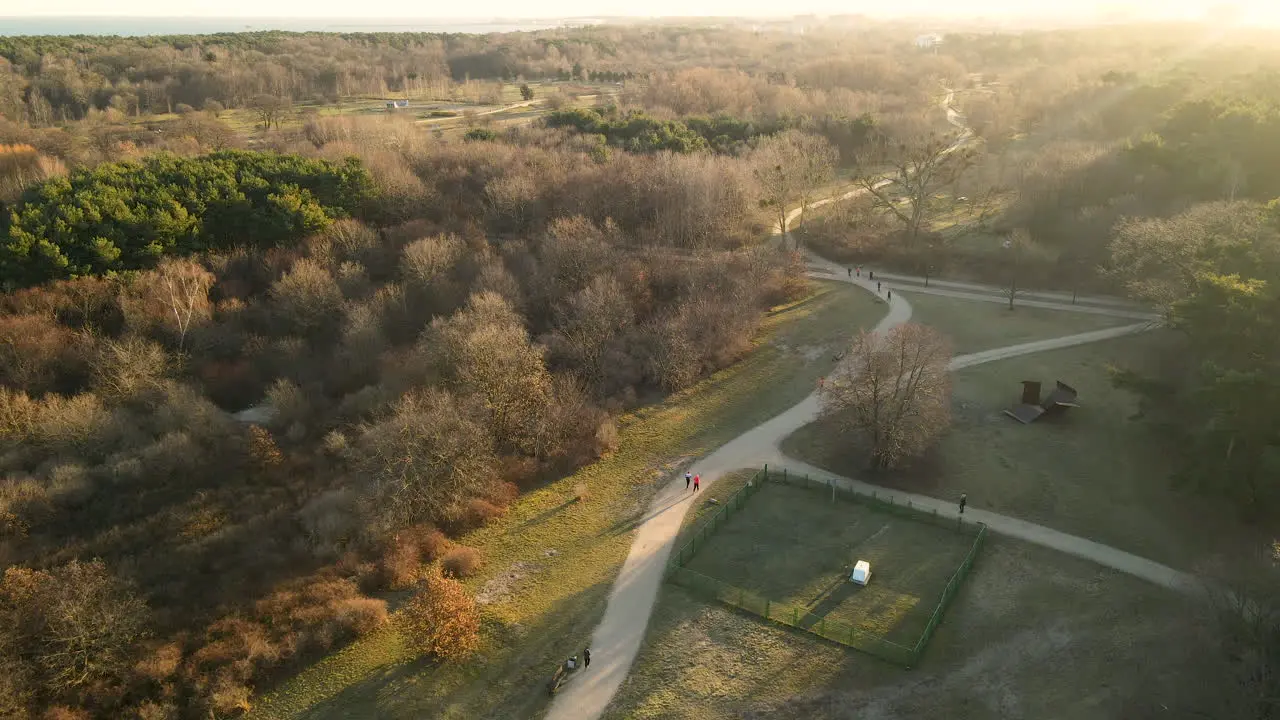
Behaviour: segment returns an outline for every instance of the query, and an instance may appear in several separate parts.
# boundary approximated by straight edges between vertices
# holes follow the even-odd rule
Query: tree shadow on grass
[[[573,654],[580,654],[600,619],[613,584],[611,578],[606,582],[596,583],[561,600],[554,610],[525,625],[500,625],[486,621],[487,648],[469,660],[450,663],[421,658],[386,665],[362,677],[331,696],[293,716],[305,720],[328,720],[342,718],[412,719],[449,717],[468,718],[491,717],[524,718],[541,716],[550,700],[546,684],[560,663]],[[596,659],[608,656],[609,648],[592,647]]]
[[[526,520],[511,532],[522,530],[532,526],[540,524],[551,519],[579,501],[577,497],[573,497],[558,505],[548,509]]]
[[[843,577],[837,579],[837,585],[828,591],[825,595],[817,604],[810,607],[808,613],[800,622],[800,627],[804,629],[809,630],[856,593],[864,589]]]
[[[674,496],[657,508],[649,508],[646,512],[627,518],[622,519],[600,533],[601,536],[614,536],[626,533],[638,527],[649,520],[669,510],[687,499],[683,494]]]

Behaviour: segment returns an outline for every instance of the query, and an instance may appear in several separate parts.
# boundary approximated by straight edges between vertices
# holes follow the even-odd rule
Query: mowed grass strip
[[[1004,304],[909,292],[911,287],[899,288],[889,285],[912,305],[912,322],[934,327],[950,339],[954,354],[960,355],[1024,343],[1076,334],[1134,323],[1132,319],[1016,305],[1012,311]]]
[[[622,419],[617,452],[565,478],[520,497],[502,519],[460,540],[482,551],[486,565],[467,585],[488,601],[483,607],[482,648],[469,662],[441,665],[416,659],[392,628],[364,639],[306,669],[258,701],[252,716],[262,718],[422,718],[535,717],[547,703],[544,681],[557,663],[583,646],[602,614],[613,580],[627,554],[633,530],[643,516],[658,483],[678,474],[693,459],[800,401],[832,367],[832,357],[854,334],[878,321],[884,307],[864,292],[842,283],[815,283],[812,296],[771,312],[748,357],[690,389]],[[586,501],[576,501],[579,488],[586,490]]]
[[[973,537],[925,522],[891,514],[838,496],[834,500],[826,492],[769,482],[723,524],[686,565],[689,569],[743,589],[774,602],[792,606],[820,618],[837,621],[910,648],[916,644],[945,587],[973,543]],[[867,560],[872,568],[872,580],[865,588],[848,581],[849,574],[857,560]]]

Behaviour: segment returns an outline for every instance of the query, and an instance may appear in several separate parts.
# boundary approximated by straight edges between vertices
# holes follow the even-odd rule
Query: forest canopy
[[[156,153],[137,162],[106,163],[30,187],[4,224],[0,242],[0,286],[27,286],[51,280],[151,267],[164,255],[183,255],[242,246],[263,248],[287,245],[324,228],[332,219],[349,216],[360,208],[368,193],[369,177],[354,157],[340,164],[290,155],[244,151],[223,151],[192,158]]]

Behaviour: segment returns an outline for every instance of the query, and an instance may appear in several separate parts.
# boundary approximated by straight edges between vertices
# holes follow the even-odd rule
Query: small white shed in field
[[[870,565],[867,561],[861,560],[857,561],[851,574],[850,579],[854,583],[865,586],[869,581],[871,573]]]

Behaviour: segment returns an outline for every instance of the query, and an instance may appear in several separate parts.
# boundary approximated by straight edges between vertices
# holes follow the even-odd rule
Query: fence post
[[[788,474],[788,470],[784,466],[783,473],[783,482],[785,483],[787,479]]]
[[[766,599],[764,616],[766,620],[770,618],[770,614],[771,600]]]

